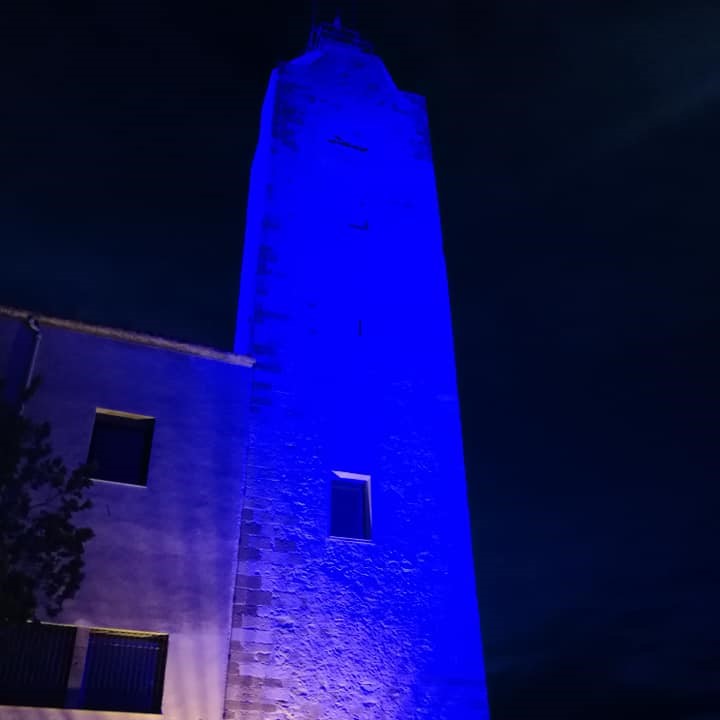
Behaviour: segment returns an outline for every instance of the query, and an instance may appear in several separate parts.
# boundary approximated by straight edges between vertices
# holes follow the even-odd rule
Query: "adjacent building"
[[[41,316],[35,319],[41,335],[35,356],[35,371],[44,381],[25,412],[51,423],[53,446],[71,467],[93,458],[98,474],[89,494],[94,506],[82,518],[97,534],[86,548],[86,581],[75,599],[66,603],[59,622],[73,627],[51,631],[33,642],[41,644],[36,653],[9,642],[0,659],[0,703],[29,704],[47,699],[57,706],[159,712],[176,719],[222,718],[242,498],[251,364],[249,358]],[[20,338],[31,332],[17,313],[0,308],[0,359],[27,346]],[[0,718],[111,718],[102,712],[70,714],[66,711],[12,708],[0,705]]]

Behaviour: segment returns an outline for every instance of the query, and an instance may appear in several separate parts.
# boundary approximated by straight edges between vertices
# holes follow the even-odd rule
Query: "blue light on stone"
[[[245,500],[238,577],[254,578],[255,594],[240,585],[236,595],[226,706],[232,718],[263,709],[263,718],[321,718],[329,720],[482,719],[488,717],[474,579],[447,283],[426,109],[422,98],[397,89],[380,59],[353,33],[322,25],[305,54],[273,71],[262,111],[259,143],[253,163],[234,351],[255,356]],[[372,534],[368,543],[330,537],[331,485],[336,471],[371,477]]]

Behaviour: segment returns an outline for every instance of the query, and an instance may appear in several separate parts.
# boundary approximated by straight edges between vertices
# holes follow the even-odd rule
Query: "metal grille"
[[[167,636],[126,633],[111,631],[90,631],[83,683],[83,707],[88,709],[159,713],[161,709],[165,665],[167,652]]]
[[[15,625],[0,626],[0,704],[53,707],[63,707],[75,641],[76,627],[68,626],[28,623]]]

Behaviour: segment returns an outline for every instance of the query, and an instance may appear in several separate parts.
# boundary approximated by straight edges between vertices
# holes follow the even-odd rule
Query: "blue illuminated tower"
[[[252,387],[249,441],[226,699],[226,717],[248,720],[477,720],[488,717],[475,591],[449,303],[427,116],[423,98],[397,89],[382,62],[358,36],[336,24],[317,27],[305,54],[273,71],[262,111],[260,136],[252,169],[235,350],[257,358]]]

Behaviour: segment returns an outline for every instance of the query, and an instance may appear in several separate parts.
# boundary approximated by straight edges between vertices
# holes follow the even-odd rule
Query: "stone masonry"
[[[266,98],[249,202],[236,350],[256,357],[250,400],[250,424],[224,716],[236,720],[481,720],[488,717],[474,583],[448,300],[426,111],[422,98],[397,90],[380,60],[347,34],[328,28],[306,54],[274,71]],[[371,476],[372,537],[368,541],[329,537],[330,484],[335,470]]]

